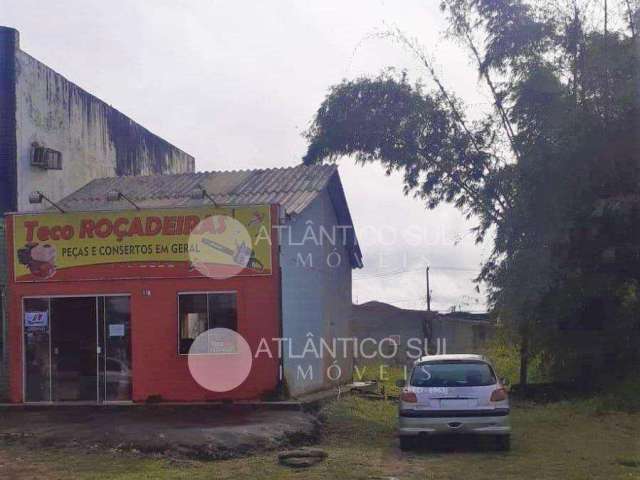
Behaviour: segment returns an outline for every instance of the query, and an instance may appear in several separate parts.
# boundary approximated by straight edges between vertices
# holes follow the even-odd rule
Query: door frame
[[[105,299],[111,297],[126,297],[129,302],[129,316],[130,332],[131,332],[132,318],[131,314],[132,298],[132,294],[109,294],[105,295],[100,295],[96,296],[96,344],[101,350],[97,357],[96,366],[97,370],[96,374],[97,382],[97,404],[120,405],[133,403],[133,396],[132,343],[131,333],[129,335],[129,369],[131,373],[130,387],[131,389],[131,398],[128,400],[106,400],[107,383],[106,380],[107,371],[106,364],[108,351],[107,346],[108,337],[107,333],[106,302],[103,302],[102,316],[103,336],[101,345],[100,342],[100,305],[99,298]],[[104,388],[102,400],[100,400],[100,362],[104,360],[104,368],[102,381]]]
[[[114,404],[123,404],[132,403],[132,400],[126,401],[114,401],[100,400],[100,357],[104,346],[100,345],[99,322],[99,298],[112,297],[128,297],[131,303],[132,294],[128,293],[110,293],[108,294],[68,294],[46,295],[26,295],[21,297],[21,312],[20,321],[21,325],[22,373],[22,403],[27,404],[40,405],[47,404],[70,405],[91,404],[89,405]],[[51,298],[95,298],[95,325],[96,363],[96,397],[94,401],[53,401],[53,395],[52,360],[52,330],[53,320],[51,314]],[[27,401],[26,391],[27,387],[26,349],[24,320],[25,312],[25,301],[30,299],[43,299],[47,301],[47,305],[49,318],[49,331],[48,335],[49,341],[49,401]],[[101,354],[97,353],[97,348],[101,348]],[[130,340],[130,356],[131,354],[131,337]]]

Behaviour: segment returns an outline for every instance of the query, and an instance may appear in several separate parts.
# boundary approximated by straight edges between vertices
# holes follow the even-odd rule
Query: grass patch
[[[585,401],[583,407],[596,413],[601,413],[615,411],[621,411],[633,413],[640,413],[640,382],[636,379],[629,378],[625,381],[608,387],[604,392]]]
[[[387,443],[389,435],[393,435],[396,423],[396,417],[397,407],[395,403],[388,401],[377,401],[354,397],[349,397],[342,401],[332,403],[322,411],[326,420],[326,437],[335,443],[340,440],[370,443],[381,440]]]
[[[617,461],[620,465],[627,467],[636,468],[640,468],[640,459],[639,459],[618,458]]]

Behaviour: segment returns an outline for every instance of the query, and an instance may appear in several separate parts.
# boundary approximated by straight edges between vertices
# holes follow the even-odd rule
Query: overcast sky
[[[470,68],[466,54],[442,36],[445,25],[436,0],[402,1],[361,0],[273,1],[156,0],[152,1],[76,1],[0,0],[0,24],[19,29],[22,49],[195,157],[198,171],[289,166],[299,164],[307,146],[302,135],[331,85],[347,78],[376,74],[388,67],[407,69],[414,80],[426,76],[418,62],[400,47],[374,34],[396,27],[417,38],[435,60],[445,83],[477,111],[486,108],[486,97],[478,91],[477,74]],[[428,212],[420,201],[403,195],[400,176],[387,177],[379,166],[358,167],[346,158],[340,163],[340,172],[356,229],[360,233],[365,269],[354,272],[354,302],[382,300],[403,308],[424,308],[426,292],[424,267],[430,263],[433,307],[442,311],[459,304],[472,311],[484,310],[484,295],[476,293],[472,280],[492,245],[475,245],[470,230],[475,224],[447,205]]]

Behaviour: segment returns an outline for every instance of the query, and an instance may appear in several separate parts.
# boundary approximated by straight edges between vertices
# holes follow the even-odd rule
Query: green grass
[[[636,413],[640,412],[640,381],[636,378],[630,378],[625,381],[605,388],[604,392],[589,399],[577,403],[578,406],[591,413],[604,413],[614,411],[622,411],[632,413]]]
[[[100,453],[50,449],[31,449],[17,445],[0,448],[0,478],[79,479],[107,479],[128,480],[157,479],[311,479],[365,479],[377,476],[394,476],[401,479],[459,479],[474,480],[500,478],[507,479],[640,479],[640,414],[619,412],[595,413],[566,402],[541,406],[523,403],[515,406],[512,420],[514,430],[512,452],[504,453],[482,448],[466,448],[449,451],[423,449],[408,453],[400,452],[394,435],[396,406],[390,401],[346,397],[325,407],[326,432],[319,446],[329,453],[328,460],[308,470],[300,471],[278,466],[275,453],[267,453],[248,458],[214,462],[172,462],[165,459],[104,452]]]
[[[636,458],[621,458],[617,459],[617,461],[620,465],[633,468],[639,468],[640,470],[640,457]]]

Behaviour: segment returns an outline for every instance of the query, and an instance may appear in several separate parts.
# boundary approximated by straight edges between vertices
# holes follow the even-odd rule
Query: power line
[[[353,280],[362,280],[378,278],[390,277],[404,274],[408,273],[419,272],[423,272],[425,267],[421,267],[415,269],[399,270],[388,272],[382,272],[364,276],[354,277]],[[444,271],[474,272],[479,272],[479,268],[471,269],[473,268],[456,267],[434,266],[429,267],[432,269]]]
[[[422,267],[421,269],[401,270],[389,272],[382,272],[368,275],[359,277],[354,277],[354,280],[360,280],[364,279],[377,278],[395,276],[399,275],[418,271],[422,271]]]
[[[415,307],[419,308],[425,304],[425,300],[422,296],[418,298],[407,298],[403,299],[399,298],[387,300],[382,299],[368,300],[361,303],[357,303],[356,305],[362,305],[367,303],[373,301],[390,305],[394,306],[398,306],[397,304],[415,303]],[[482,314],[487,313],[488,309],[467,309],[463,308],[460,310],[456,310],[455,313],[461,313]],[[450,310],[451,306],[447,307],[443,307],[443,309],[435,309],[440,313],[452,313]]]

